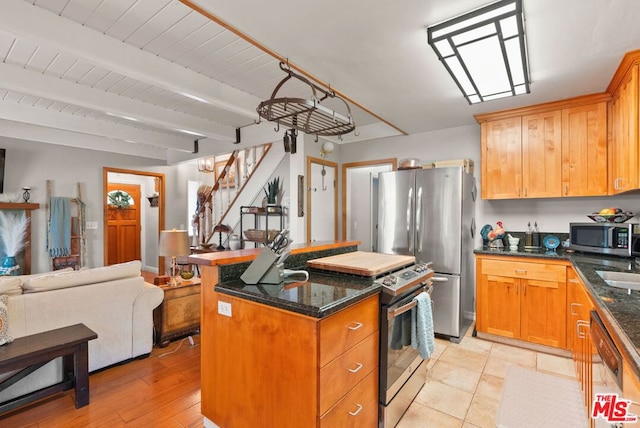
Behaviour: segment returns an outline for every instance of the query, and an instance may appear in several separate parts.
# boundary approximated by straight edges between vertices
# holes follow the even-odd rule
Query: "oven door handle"
[[[402,306],[395,309],[391,310],[388,311],[388,320],[390,320],[410,310],[416,306],[417,305],[417,301],[413,300],[412,301]]]

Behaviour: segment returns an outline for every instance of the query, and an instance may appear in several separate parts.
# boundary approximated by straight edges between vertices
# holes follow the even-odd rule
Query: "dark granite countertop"
[[[536,252],[524,251],[494,250],[484,247],[473,251],[477,254],[566,260],[571,263],[585,284],[595,303],[598,312],[604,319],[606,325],[614,330],[611,334],[615,334],[624,347],[621,351],[638,377],[640,377],[640,291],[633,291],[629,292],[625,289],[621,289],[609,286],[596,272],[600,270],[621,272],[640,273],[640,268],[633,259],[558,250],[556,254],[541,250]]]
[[[363,278],[351,276],[321,274],[317,272],[310,272],[309,281],[300,281],[301,276],[287,278],[284,283],[248,285],[239,279],[221,283],[216,286],[216,291],[259,303],[317,318],[323,318],[379,292],[381,287],[370,278]]]

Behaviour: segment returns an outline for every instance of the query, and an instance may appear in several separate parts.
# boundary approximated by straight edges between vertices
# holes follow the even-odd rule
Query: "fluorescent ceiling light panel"
[[[529,73],[527,60],[522,7],[522,0],[502,0],[427,28],[428,41],[470,104],[522,94],[529,93]]]

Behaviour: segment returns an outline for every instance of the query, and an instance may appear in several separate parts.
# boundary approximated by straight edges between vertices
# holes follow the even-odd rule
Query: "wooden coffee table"
[[[187,281],[183,281],[176,286],[165,285],[159,286],[164,292],[164,299],[160,306],[153,310],[156,344],[161,347],[165,347],[169,344],[170,340],[190,334],[199,332],[200,326],[200,278],[194,278]]]

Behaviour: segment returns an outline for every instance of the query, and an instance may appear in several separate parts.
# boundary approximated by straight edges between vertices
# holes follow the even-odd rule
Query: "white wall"
[[[476,221],[479,230],[485,223],[495,225],[496,221],[502,221],[506,230],[524,231],[528,222],[537,222],[541,232],[569,233],[569,222],[582,221],[590,222],[586,215],[605,207],[616,206],[640,214],[640,192],[618,196],[571,198],[505,200],[478,200],[476,204]],[[472,159],[476,165],[474,174],[480,195],[480,125],[470,125],[400,137],[395,137],[342,145],[340,147],[340,162],[344,163],[393,157],[400,159],[412,157],[420,158],[424,164],[428,161],[465,158]],[[477,243],[482,244],[479,237]]]
[[[106,166],[117,168],[160,172],[166,174],[171,182],[173,167],[157,165],[158,161],[142,158],[109,153],[0,137],[0,147],[7,149],[6,157],[4,193],[19,191],[24,186],[32,187],[30,203],[40,203],[40,209],[32,211],[32,272],[43,272],[49,270],[49,258],[46,251],[46,180],[51,178],[53,185],[52,196],[76,197],[76,183],[80,182],[86,206],[86,221],[97,221],[99,226],[97,230],[87,230],[87,262],[90,267],[103,266],[103,200],[102,168]],[[167,191],[169,195],[176,193],[173,185],[167,182]],[[170,226],[171,215],[167,209],[167,222]]]

